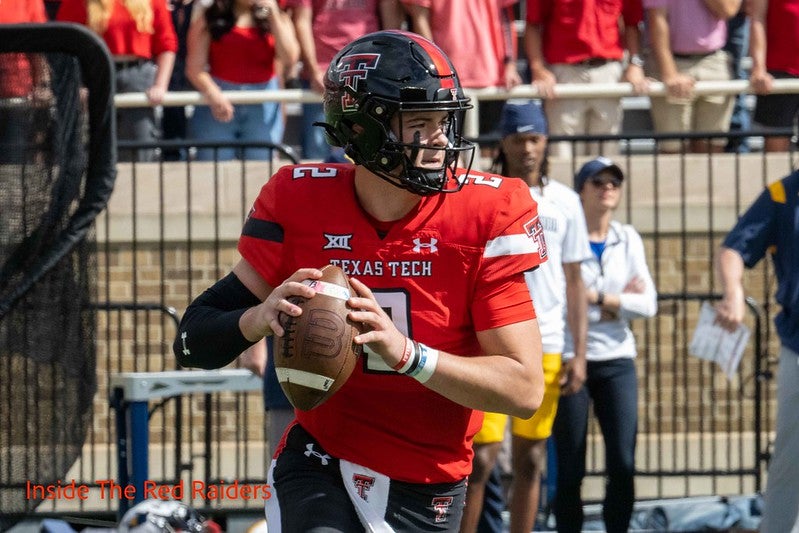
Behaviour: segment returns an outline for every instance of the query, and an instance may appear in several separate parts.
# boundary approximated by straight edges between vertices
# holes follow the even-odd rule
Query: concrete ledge
[[[194,162],[119,164],[117,183],[105,216],[98,218],[98,239],[115,242],[179,241],[237,241],[245,217],[260,189],[276,167],[267,162],[247,162],[233,161],[220,163]],[[634,155],[616,159],[627,175],[624,198],[618,213],[620,219],[633,223],[642,233],[726,231],[736,219],[738,213],[749,204],[768,182],[776,180],[790,172],[791,162],[788,154],[754,154],[673,155]],[[571,187],[574,171],[588,158],[581,158],[574,161],[552,159],[550,175]]]

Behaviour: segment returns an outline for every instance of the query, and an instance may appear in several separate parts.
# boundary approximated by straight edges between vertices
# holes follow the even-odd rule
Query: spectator
[[[238,365],[249,370],[263,379],[263,394],[266,417],[265,422],[266,426],[267,456],[271,457],[276,450],[278,445],[285,430],[294,419],[294,409],[283,392],[276,375],[272,354],[273,346],[272,338],[268,337],[255,344],[243,352],[237,360]]]
[[[383,29],[398,29],[402,23],[397,0],[345,0],[341,2],[329,2],[322,0],[286,0],[286,8],[290,10],[301,51],[302,68],[301,77],[302,88],[311,89],[321,95],[324,91],[324,75],[330,61],[343,46],[357,37]],[[323,129],[313,126],[313,122],[324,122],[324,114],[321,103],[305,103],[302,107],[301,143],[303,159],[328,160],[334,158],[342,163],[344,155],[339,148],[334,156],[332,148],[327,144]]]
[[[753,90],[758,94],[754,117],[755,122],[767,128],[794,128],[799,115],[799,94],[771,94],[774,79],[799,79],[799,56],[796,52],[799,48],[799,0],[747,0],[747,8],[751,20],[750,37],[750,53],[752,60],[750,83]],[[770,152],[784,152],[790,149],[790,136],[772,137],[765,137],[765,151]]]
[[[696,81],[726,81],[732,79],[729,56],[723,48],[727,40],[727,21],[737,13],[741,5],[741,0],[643,0],[654,61],[647,61],[648,74],[662,81],[666,88],[666,97],[651,97],[651,112],[655,131],[660,133],[729,132],[734,96],[713,94],[698,96],[693,93]],[[710,139],[691,139],[689,148],[691,152],[720,152],[724,150],[726,138]],[[660,150],[667,153],[680,152],[681,141],[661,141]]]
[[[589,405],[593,400],[593,409],[602,431],[605,449],[606,492],[603,504],[603,518],[607,533],[627,532],[634,504],[634,483],[637,422],[637,380],[634,359],[636,355],[635,339],[629,325],[631,319],[655,316],[658,296],[647,266],[642,239],[633,227],[614,220],[613,214],[620,201],[624,176],[620,168],[607,158],[601,157],[585,163],[575,177],[575,187],[582,200],[593,257],[582,263],[582,275],[588,297],[587,376],[585,383],[575,394],[561,396],[553,430],[557,452],[557,487],[554,505],[558,533],[580,532],[583,521],[581,484],[584,477]],[[568,361],[574,354],[571,335],[567,334],[564,358]]]
[[[561,388],[564,394],[571,394],[580,389],[585,379],[586,297],[579,264],[591,255],[584,216],[579,196],[571,189],[548,177],[546,120],[540,106],[529,101],[511,101],[503,107],[500,123],[502,137],[499,154],[491,171],[507,176],[523,179],[537,203],[547,247],[547,262],[534,271],[525,273],[525,279],[536,309],[542,337],[545,390],[542,405],[533,417],[526,420],[513,417],[511,451],[513,476],[510,489],[510,532],[532,532],[538,508],[541,475],[545,466],[546,440],[551,434]],[[482,428],[475,437],[475,458],[468,486],[466,506],[461,531],[466,532],[476,531],[483,504],[484,486],[493,469],[504,438],[507,415],[486,412]],[[561,369],[566,320],[576,338],[575,356]]]
[[[516,33],[513,23],[515,18],[514,9],[519,0],[400,0],[407,10],[412,30],[435,42],[449,55],[458,72],[463,88],[476,88],[500,87],[510,89],[523,83],[516,66],[517,58]],[[486,133],[495,127],[491,119],[498,116],[503,101],[487,101],[479,104],[481,133]]]
[[[486,409],[528,418],[539,407],[543,393],[540,335],[523,274],[543,262],[543,235],[534,202],[521,182],[457,167],[458,158],[471,162],[475,146],[462,138],[462,118],[469,106],[451,62],[434,43],[409,32],[385,31],[366,35],[345,46],[330,63],[325,81],[326,133],[335,144],[343,147],[355,164],[309,164],[283,167],[265,184],[245,224],[239,244],[242,258],[230,274],[194,300],[185,312],[173,347],[180,364],[210,368],[224,365],[264,336],[283,335],[278,313],[297,316],[302,310],[288,300],[295,296],[314,297],[314,288],[300,281],[322,277],[322,271],[302,265],[339,264],[350,277],[349,319],[366,326],[353,340],[366,350],[346,385],[316,409],[296,412],[297,422],[288,428],[269,474],[273,497],[266,501],[268,520],[286,531],[427,531],[458,530],[465,494],[465,477],[471,469],[471,442]]]
[[[280,77],[276,68],[276,60],[284,67],[295,63],[299,56],[299,47],[288,15],[282,11],[275,0],[215,0],[210,6],[193,17],[187,41],[186,75],[191,83],[207,99],[208,105],[197,106],[189,124],[190,137],[194,140],[217,142],[221,144],[240,141],[281,143],[284,127],[281,104],[277,102],[233,105],[222,91],[250,91],[279,89]],[[197,160],[229,160],[235,158],[251,160],[270,160],[273,152],[270,148],[247,147],[240,151],[228,146],[219,148],[198,148]]]
[[[639,53],[640,33],[639,26],[643,17],[641,0],[527,0],[525,46],[534,85],[545,100],[544,105],[551,135],[594,135],[619,134],[622,122],[622,108],[620,98],[555,99],[555,85],[562,83],[616,83],[622,81],[630,82],[637,93],[644,93],[648,86],[643,71],[643,62]],[[585,143],[584,148],[574,155],[616,152],[618,148]],[[563,142],[553,146],[553,156],[572,157],[571,144]],[[629,59],[626,67],[621,64],[626,50]],[[619,28],[624,28],[623,36]]]
[[[117,94],[137,92],[145,92],[150,104],[154,106],[161,103],[166,92],[173,67],[177,48],[177,39],[166,4],[166,0],[62,0],[56,20],[84,24],[101,36],[108,46],[115,62]],[[145,108],[129,108],[117,110],[117,137],[121,140],[131,140],[154,143],[159,137],[153,110]],[[156,153],[154,149],[139,149],[135,158],[141,161],[155,160]],[[121,151],[119,156],[121,160],[130,160],[133,153]]]
[[[19,107],[2,105],[0,109],[0,162],[20,164],[30,160],[30,149],[32,144],[36,144],[39,133],[36,123],[42,119],[41,112],[48,110],[52,99],[52,92],[50,88],[50,73],[45,57],[39,54],[16,53],[18,54],[0,54],[0,99],[11,98],[27,98],[30,103]],[[44,5],[41,0],[32,0],[24,2],[0,2],[0,24],[35,22],[42,23],[47,21]]]
[[[731,58],[734,79],[746,80],[749,76],[744,65],[744,59],[748,56],[750,28],[750,22],[742,6],[736,15],[727,21],[727,38],[724,48]],[[751,127],[751,115],[746,103],[746,93],[736,94],[730,124],[730,132],[748,132]],[[748,153],[750,149],[747,137],[730,137],[724,151],[732,153]]]
[[[799,427],[797,423],[796,408],[799,403],[799,280],[799,170],[768,186],[741,217],[724,240],[717,256],[716,266],[724,297],[717,305],[718,321],[722,326],[732,330],[743,321],[745,313],[744,289],[742,284],[744,268],[753,268],[767,253],[773,261],[777,279],[776,299],[782,310],[775,318],[776,330],[782,344],[779,357],[776,435],[773,454],[770,459],[764,513],[760,528],[761,533],[799,532],[799,463],[796,459],[799,454]]]
[[[168,5],[175,30],[178,44],[175,62],[168,88],[169,92],[178,91],[187,91],[192,90],[191,85],[186,77],[185,68],[187,49],[186,41],[195,0],[169,0]],[[187,138],[187,119],[185,106],[167,106],[163,108],[162,123],[163,140],[183,140]],[[163,150],[163,160],[184,160],[186,154],[180,149],[174,148]]]

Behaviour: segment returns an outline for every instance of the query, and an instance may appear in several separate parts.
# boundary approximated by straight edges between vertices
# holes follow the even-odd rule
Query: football
[[[322,268],[323,276],[317,280],[304,281],[317,291],[313,298],[294,297],[289,300],[302,308],[302,314],[296,317],[281,313],[278,320],[285,331],[283,337],[275,336],[273,355],[278,379],[285,394],[295,408],[306,411],[319,406],[341,388],[350,376],[363,348],[353,342],[353,338],[360,333],[359,326],[346,317],[350,309],[346,304],[351,292],[348,278],[339,267],[328,265]]]

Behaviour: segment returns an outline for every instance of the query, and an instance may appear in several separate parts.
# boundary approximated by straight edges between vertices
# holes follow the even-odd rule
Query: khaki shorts
[[[612,98],[559,98],[543,101],[547,118],[550,135],[592,135],[619,134],[623,116],[620,97]],[[623,73],[622,64],[618,61],[609,61],[603,65],[591,67],[582,65],[556,64],[549,66],[559,84],[574,83],[618,83]],[[576,155],[593,155],[601,154],[611,156],[618,153],[618,142],[607,142],[600,148],[597,143],[579,142],[573,145],[567,142],[562,142],[550,147],[550,154],[555,157],[571,158]]]
[[[705,132],[728,132],[735,99],[734,95],[703,95],[690,100],[674,100],[663,97],[651,97],[651,113],[655,131],[662,133]],[[689,58],[674,57],[678,72],[690,74],[698,81],[726,81],[732,79],[731,62],[727,52],[720,50],[708,55]],[[661,80],[655,59],[651,57],[645,62],[648,68],[647,75]],[[661,149],[674,152],[680,151],[680,140],[660,142]],[[728,141],[724,137],[710,141],[715,145],[725,146]]]
[[[545,390],[542,405],[530,419],[522,419],[513,417],[511,430],[513,435],[532,440],[544,440],[551,435],[560,393],[559,377],[561,366],[561,354],[543,354],[543,363]],[[482,429],[474,436],[474,444],[486,444],[500,442],[504,440],[505,431],[508,415],[495,413],[485,413]]]

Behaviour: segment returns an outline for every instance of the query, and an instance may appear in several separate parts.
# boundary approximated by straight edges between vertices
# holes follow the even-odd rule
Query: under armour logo
[[[355,487],[358,494],[363,500],[368,501],[367,493],[371,488],[374,484],[375,478],[371,476],[367,476],[363,474],[353,474],[353,483]]]
[[[421,238],[416,238],[413,240],[414,246],[413,251],[417,253],[421,252],[422,249],[428,249],[430,253],[436,253],[438,250],[436,245],[438,241],[436,238],[430,238],[430,242],[422,242]]]
[[[182,353],[187,356],[191,354],[191,353],[187,346],[186,342],[187,336],[187,332],[183,331],[185,332],[182,332],[181,337],[183,348]]]
[[[314,456],[319,458],[323,466],[328,466],[330,457],[328,454],[322,454],[314,450],[314,444],[309,442],[306,446],[307,451],[304,452],[305,457],[309,457]]]
[[[324,233],[323,235],[327,240],[327,242],[323,248],[324,250],[331,249],[341,249],[345,250],[352,251],[352,248],[350,244],[350,239],[352,238],[352,234],[343,234],[341,235]]]

